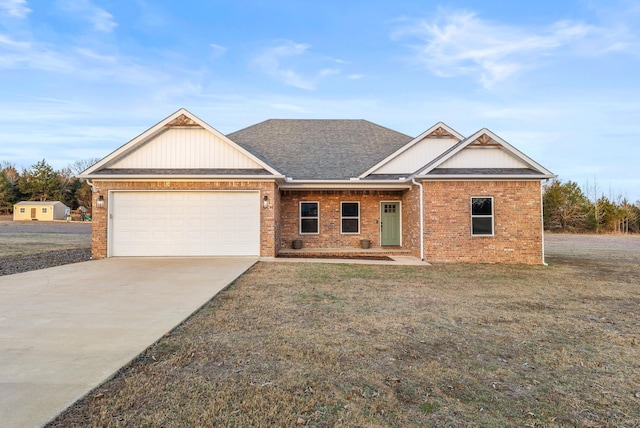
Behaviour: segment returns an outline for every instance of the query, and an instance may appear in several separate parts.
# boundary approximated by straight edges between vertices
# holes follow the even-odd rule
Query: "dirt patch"
[[[586,255],[583,248],[563,247],[564,236],[559,236],[549,248],[549,266],[437,265],[426,267],[317,264],[259,263],[208,304],[103,385],[91,392],[48,426],[442,426],[501,426],[562,427],[636,426],[640,416],[640,321],[640,265],[611,257],[610,240],[596,241]],[[640,257],[636,250],[628,251],[631,259]],[[609,269],[603,276],[598,265]]]

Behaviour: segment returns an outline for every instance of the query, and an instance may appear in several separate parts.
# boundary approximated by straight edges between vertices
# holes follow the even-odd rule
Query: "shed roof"
[[[412,140],[411,137],[365,120],[319,120],[271,119],[229,134],[226,136],[290,178],[306,180],[341,180],[356,177]]]
[[[61,204],[65,205],[62,202],[58,201],[21,201],[13,205],[15,206],[22,205],[43,206],[51,206],[57,204]]]

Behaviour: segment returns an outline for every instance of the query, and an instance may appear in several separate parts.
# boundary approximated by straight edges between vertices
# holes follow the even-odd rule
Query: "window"
[[[360,234],[359,225],[360,220],[359,215],[359,202],[341,202],[341,233],[346,234]]]
[[[21,207],[19,210],[20,213],[23,214],[27,211],[26,210],[24,207]]]
[[[42,213],[45,214],[47,213],[47,208],[43,207],[42,209]]]
[[[300,202],[300,234],[319,234],[319,202]]]
[[[493,236],[493,197],[471,197],[471,214],[472,236]]]

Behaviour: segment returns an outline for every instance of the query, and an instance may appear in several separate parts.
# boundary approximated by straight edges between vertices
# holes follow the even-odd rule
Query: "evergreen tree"
[[[20,191],[29,197],[30,200],[36,200],[43,201],[50,200],[60,195],[60,187],[59,178],[57,174],[49,164],[44,159],[33,165],[30,170],[24,170],[19,185]]]
[[[588,199],[577,184],[577,183],[570,181],[563,183],[559,180],[553,180],[545,189],[543,196],[543,204],[544,208],[543,215],[545,229],[558,232],[584,232],[588,227],[588,216],[590,204]]]

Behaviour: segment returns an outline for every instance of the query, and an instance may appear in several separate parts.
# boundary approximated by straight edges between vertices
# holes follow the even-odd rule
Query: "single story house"
[[[14,204],[13,220],[34,220],[45,221],[64,220],[69,214],[70,208],[59,201],[22,201]]]
[[[555,175],[486,128],[466,137],[440,121],[415,138],[364,120],[268,120],[227,135],[221,133],[185,109],[180,109],[84,171],[80,177],[88,180],[93,190],[93,257],[134,256],[252,256],[274,257],[291,250],[293,240],[303,243],[303,251],[347,252],[359,248],[362,239],[370,240],[371,251],[416,256],[430,262],[480,262],[544,264],[541,183]]]

